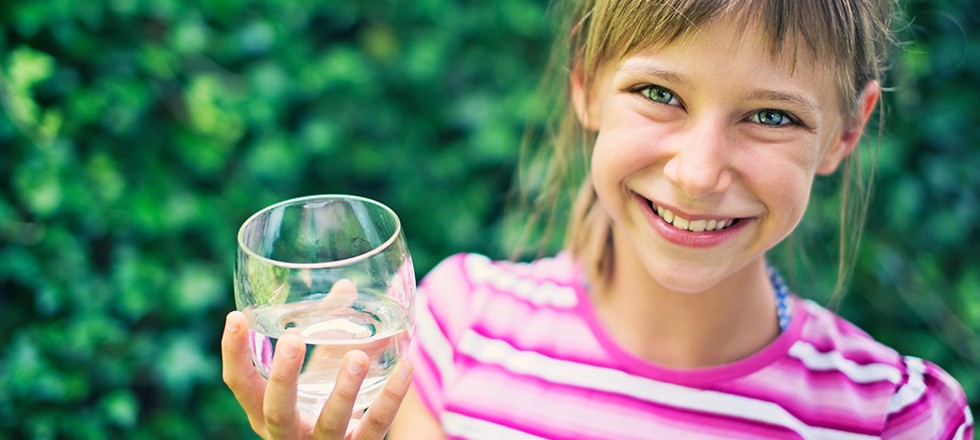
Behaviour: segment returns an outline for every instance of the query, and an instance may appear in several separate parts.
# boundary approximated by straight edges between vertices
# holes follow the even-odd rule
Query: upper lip
[[[659,202],[641,195],[637,194],[637,196],[642,198],[651,204],[656,214],[656,208],[661,208],[670,210],[674,215],[690,221],[705,220],[717,220],[721,221],[737,219],[741,217],[718,214],[696,214],[671,206]]]

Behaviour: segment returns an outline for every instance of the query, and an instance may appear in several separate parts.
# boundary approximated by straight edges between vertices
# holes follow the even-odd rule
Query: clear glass
[[[353,349],[363,350],[372,361],[355,405],[355,411],[364,410],[377,397],[394,368],[407,352],[415,320],[415,273],[399,219],[391,209],[373,200],[349,195],[318,195],[289,200],[267,207],[246,220],[238,233],[238,248],[234,277],[236,307],[249,318],[250,342],[254,365],[263,376],[268,377],[277,341],[285,332],[296,332],[303,337],[308,349],[298,384],[298,407],[305,412],[318,414],[331,391],[344,354]]]

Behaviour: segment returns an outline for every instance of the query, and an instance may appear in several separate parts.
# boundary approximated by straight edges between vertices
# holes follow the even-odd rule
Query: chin
[[[720,280],[718,280],[702,277],[680,277],[672,275],[671,276],[658,278],[653,278],[666,289],[674,292],[686,294],[696,294],[701,293],[710,289],[718,284]]]
[[[718,285],[725,277],[726,273],[718,267],[707,267],[703,265],[692,263],[675,263],[665,266],[654,262],[645,265],[648,273],[653,282],[670,291],[693,294],[704,292]]]

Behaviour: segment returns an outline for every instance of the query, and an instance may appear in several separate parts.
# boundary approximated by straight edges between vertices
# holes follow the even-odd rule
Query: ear
[[[598,131],[599,124],[597,104],[590,99],[590,94],[586,89],[584,74],[584,68],[581,60],[577,60],[573,64],[570,74],[571,92],[571,98],[578,118],[581,124],[586,130],[595,132]]]
[[[871,81],[865,87],[858,99],[858,112],[855,119],[850,121],[845,121],[845,125],[840,135],[827,149],[817,169],[818,174],[826,175],[833,173],[840,164],[857,146],[862,136],[867,123],[880,96],[881,90],[878,81]]]

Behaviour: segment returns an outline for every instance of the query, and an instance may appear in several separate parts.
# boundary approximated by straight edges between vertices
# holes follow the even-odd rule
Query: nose
[[[730,188],[733,178],[733,172],[730,165],[730,158],[735,146],[728,137],[724,124],[717,122],[705,122],[691,128],[685,136],[678,136],[678,144],[673,151],[673,156],[666,162],[664,170],[665,176],[684,192],[688,197],[695,199],[722,192]]]

